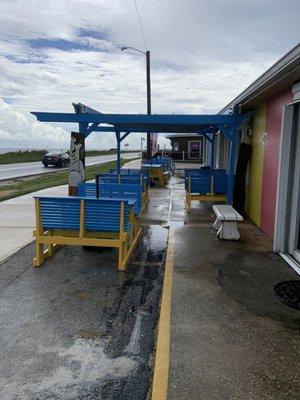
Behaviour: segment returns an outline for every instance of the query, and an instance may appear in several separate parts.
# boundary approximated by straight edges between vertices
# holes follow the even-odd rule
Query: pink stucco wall
[[[264,162],[263,173],[262,190],[261,213],[261,228],[268,236],[273,237],[274,233],[275,216],[278,170],[280,143],[283,108],[283,107],[292,101],[292,94],[291,87],[285,91],[278,94],[270,98],[267,103],[266,128],[267,135],[264,152]]]

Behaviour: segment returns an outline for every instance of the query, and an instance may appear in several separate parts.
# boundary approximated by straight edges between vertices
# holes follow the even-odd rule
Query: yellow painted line
[[[167,252],[165,268],[164,280],[158,329],[156,351],[152,390],[152,400],[165,400],[167,397],[168,386],[169,366],[170,338],[170,328],[171,306],[171,300],[173,276],[174,252],[174,235],[171,227],[169,231]]]

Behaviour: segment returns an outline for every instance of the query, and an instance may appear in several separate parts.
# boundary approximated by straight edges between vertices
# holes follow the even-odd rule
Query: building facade
[[[190,162],[205,163],[205,156],[206,150],[205,146],[206,144],[204,139],[202,135],[194,134],[188,134],[184,135],[176,134],[168,135],[167,138],[170,139],[172,151],[171,155],[173,160],[190,161]]]
[[[273,240],[274,250],[280,253],[290,261],[297,268],[296,264],[300,262],[300,101],[300,45],[298,45],[275,64],[235,99],[223,109],[220,113],[228,113],[234,108],[238,108],[241,113],[249,116],[240,130],[238,145],[243,141],[253,146],[246,181],[246,199],[245,210],[250,219],[257,225]],[[228,152],[228,144],[225,139],[218,137],[216,155],[218,167],[226,167],[227,160],[225,156]]]

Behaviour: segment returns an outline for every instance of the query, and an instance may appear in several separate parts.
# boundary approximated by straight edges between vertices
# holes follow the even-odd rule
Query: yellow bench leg
[[[125,270],[125,266],[123,260],[123,254],[124,244],[122,240],[121,243],[119,247],[119,252],[118,265],[118,269],[123,271]]]
[[[43,244],[41,244],[36,238],[35,249],[35,253],[36,257],[33,260],[33,265],[36,267],[40,267],[44,261],[44,248]]]

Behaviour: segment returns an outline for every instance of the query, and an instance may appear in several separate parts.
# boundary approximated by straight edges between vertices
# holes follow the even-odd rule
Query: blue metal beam
[[[117,128],[117,130],[122,132],[126,132],[128,128],[122,128],[118,125],[115,126],[117,127],[111,126],[98,126],[92,130],[95,132],[115,132]],[[147,127],[143,127],[137,128],[130,126],[130,132],[133,133],[147,133],[149,129]],[[199,127],[195,127],[198,128],[193,131],[194,130],[190,130],[187,132],[183,132],[183,134],[186,133],[195,133],[200,135],[201,136],[202,135],[208,138],[208,134],[203,133],[199,131]],[[161,129],[157,128],[152,130],[153,133],[159,133],[164,134],[166,135],[172,133],[163,127],[166,131],[161,132]]]
[[[127,133],[123,134],[123,137],[122,135],[120,139],[121,143],[131,132],[125,132]]]
[[[96,121],[95,123],[93,123],[87,127],[86,132],[86,136],[88,136],[92,131],[96,131],[95,130],[98,126],[99,125]]]
[[[227,138],[227,139],[231,141],[232,137],[232,126],[217,124],[216,126],[218,127],[222,134],[226,136]],[[240,125],[238,124],[233,124],[236,125]],[[240,124],[242,121],[241,119]]]
[[[100,114],[102,113],[82,103],[77,103],[79,104],[73,103],[73,107],[75,108],[75,107],[80,110],[80,113],[93,113]]]
[[[239,115],[175,115],[163,114],[159,115],[133,114],[107,114],[85,113],[81,114],[65,113],[33,112],[31,113],[36,116],[39,121],[46,122],[83,123],[105,123],[113,125],[120,124],[120,125],[133,124],[144,124],[148,125],[148,129],[150,124],[157,125],[161,125],[167,130],[167,125],[179,125],[183,126],[194,125],[234,125],[242,122],[242,117]]]
[[[203,135],[211,144],[212,140],[208,133],[201,133],[201,135]]]
[[[211,161],[210,165],[211,169],[214,169],[215,159],[215,134],[213,134],[211,144]]]
[[[120,174],[121,162],[121,141],[120,132],[116,132],[117,146],[117,174]]]
[[[238,131],[237,126],[233,126],[232,128],[231,139],[229,157],[228,181],[227,196],[227,204],[228,204],[232,205],[233,201],[233,195],[234,175],[235,163],[236,155],[237,139]]]

